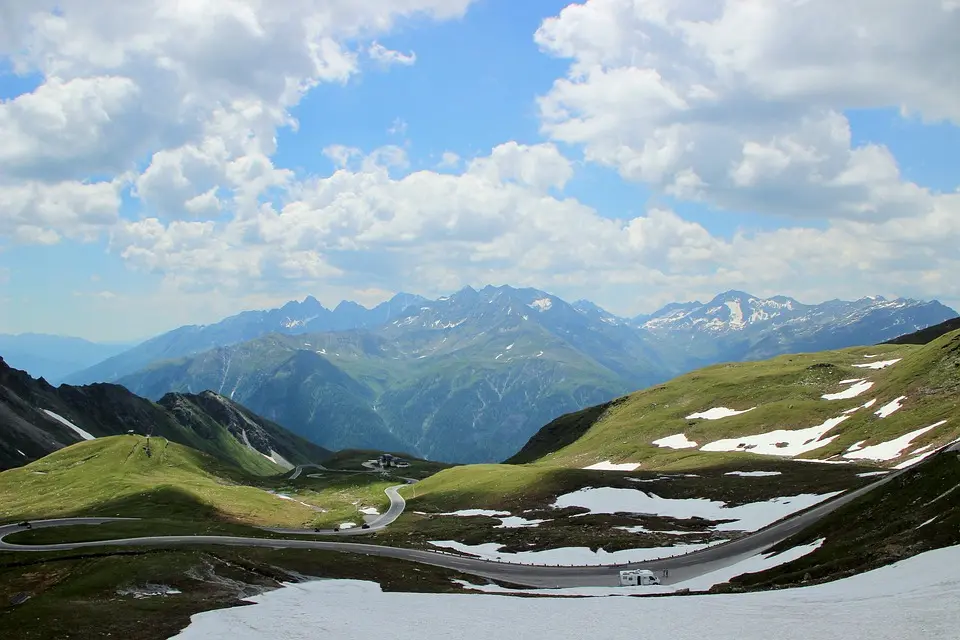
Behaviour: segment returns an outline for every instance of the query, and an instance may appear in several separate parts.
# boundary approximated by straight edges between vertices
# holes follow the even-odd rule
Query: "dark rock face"
[[[55,388],[42,379],[36,380],[24,372],[12,368],[0,357],[0,470],[24,465],[59,449],[83,440],[84,436],[63,421],[68,422],[95,437],[134,433],[159,436],[200,450],[240,466],[249,466],[251,458],[262,465],[260,455],[270,456],[274,451],[292,463],[316,461],[329,455],[328,451],[299,438],[277,425],[216,394],[208,393],[201,396],[175,395],[166,403],[157,404],[135,395],[125,388],[114,384],[96,384],[79,387],[65,385]],[[224,432],[244,446],[227,450],[223,445]]]

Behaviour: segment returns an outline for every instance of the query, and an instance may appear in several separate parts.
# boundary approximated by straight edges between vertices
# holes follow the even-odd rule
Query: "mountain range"
[[[208,391],[198,394],[166,394],[156,403],[136,396],[122,386],[111,384],[97,384],[80,387],[65,385],[55,388],[42,379],[36,380],[26,372],[11,367],[0,357],[0,470],[20,466],[77,442],[107,436],[131,433],[160,437],[195,448],[256,474],[273,475],[300,463],[315,462],[328,456],[330,452],[294,435],[278,425],[262,418],[228,399]]]
[[[72,382],[112,381],[157,401],[169,392],[198,393],[210,389],[328,449],[361,448],[405,451],[431,459],[455,462],[500,461],[516,452],[539,427],[560,415],[597,404],[712,363],[761,359],[781,354],[878,343],[958,316],[955,311],[939,303],[877,297],[810,305],[782,296],[765,299],[737,291],[726,292],[707,302],[673,303],[649,315],[625,319],[582,299],[572,304],[540,290],[488,286],[478,290],[469,287],[434,301],[404,293],[373,309],[343,302],[331,312],[311,297],[270,311],[246,312],[212,325],[176,329],[68,378]]]

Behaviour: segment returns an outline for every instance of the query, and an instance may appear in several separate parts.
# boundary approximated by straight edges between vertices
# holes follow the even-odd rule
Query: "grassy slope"
[[[822,353],[784,356],[765,361],[711,366],[627,397],[604,412],[584,433],[583,413],[566,417],[572,426],[565,426],[562,419],[552,426],[555,431],[583,432],[582,436],[570,444],[557,448],[555,439],[535,438],[511,461],[539,460],[543,464],[580,467],[603,460],[643,462],[645,468],[673,468],[686,465],[701,466],[714,457],[694,449],[678,451],[652,446],[654,440],[681,432],[701,444],[719,439],[763,433],[776,429],[800,429],[817,425],[875,397],[879,402],[871,411],[861,410],[830,433],[841,435],[834,443],[803,456],[825,458],[841,453],[854,443],[864,439],[869,446],[946,419],[950,422],[914,441],[914,449],[930,444],[944,444],[960,435],[960,423],[955,419],[960,403],[958,368],[960,361],[960,332],[952,332],[923,347],[905,345],[865,347]],[[836,401],[821,400],[822,394],[841,390],[840,379],[867,378],[876,382],[874,387],[856,399]],[[684,419],[688,414],[720,406],[741,410],[759,407],[748,413],[715,421]],[[869,353],[884,359],[903,358],[902,362],[880,371],[853,368]],[[901,410],[882,420],[872,411],[903,394],[908,397]]]
[[[141,517],[158,517],[193,520],[210,514],[198,512],[199,504],[220,515],[223,520],[253,524],[285,523],[292,525],[309,521],[312,511],[294,501],[282,500],[262,489],[248,485],[254,480],[237,468],[229,466],[208,455],[161,438],[149,438],[150,456],[146,452],[147,438],[136,436],[116,436],[83,442],[58,451],[25,467],[9,470],[0,474],[0,519],[53,517],[78,514]]]
[[[946,419],[947,425],[915,440],[911,448],[945,444],[960,434],[957,366],[960,362],[960,331],[923,346],[885,346],[786,356],[767,361],[713,366],[614,402],[566,416],[551,423],[506,465],[473,465],[445,470],[403,491],[413,511],[436,512],[467,508],[504,509],[517,514],[526,509],[538,510],[538,517],[552,517],[547,507],[556,495],[587,486],[618,486],[647,489],[665,497],[707,497],[735,504],[791,494],[852,488],[871,480],[855,477],[873,465],[820,465],[742,452],[716,453],[658,448],[651,444],[654,439],[683,432],[701,444],[722,438],[768,432],[776,428],[799,429],[816,425],[872,398],[879,399],[873,410],[861,410],[832,432],[841,436],[833,443],[807,455],[827,458],[841,453],[854,443],[865,439],[868,446]],[[491,521],[468,519],[472,526],[409,521],[417,515],[410,513],[398,524],[416,538],[417,531],[433,531],[434,540],[444,531],[471,540],[480,529],[491,540],[509,541],[510,536],[536,537],[534,533],[494,531]],[[839,380],[865,377],[875,381],[875,387],[858,398],[844,401],[824,401],[820,395],[840,390]],[[685,415],[719,406],[741,409],[760,407],[748,413],[716,421],[686,420]],[[642,462],[639,473],[587,472],[580,468],[602,460]],[[612,541],[609,527],[615,523],[603,521],[589,531],[570,532],[570,540]],[[660,473],[694,472],[702,478],[638,485],[627,478],[651,478]],[[760,478],[740,479],[722,475],[727,470],[776,470],[784,474],[765,480]],[[857,369],[851,365],[870,361],[865,355],[880,356],[872,360],[902,358],[902,362],[880,371]],[[900,395],[908,396],[901,410],[882,420],[872,412]]]

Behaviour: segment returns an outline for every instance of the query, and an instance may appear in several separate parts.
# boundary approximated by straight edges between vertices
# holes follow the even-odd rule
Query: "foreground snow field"
[[[329,580],[295,584],[249,599],[257,605],[207,612],[193,616],[191,625],[175,637],[179,640],[244,640],[283,638],[292,640],[322,637],[346,639],[387,636],[394,640],[450,639],[477,640],[506,632],[510,638],[565,640],[600,637],[611,640],[664,637],[673,640],[804,640],[841,637],[847,640],[956,640],[960,617],[960,546],[925,553],[891,566],[835,582],[811,587],[746,594],[649,598],[521,598],[499,595],[471,595],[382,593],[375,583],[345,580]]]

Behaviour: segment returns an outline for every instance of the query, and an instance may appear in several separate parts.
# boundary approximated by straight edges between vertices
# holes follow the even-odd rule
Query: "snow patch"
[[[493,528],[518,528],[535,527],[548,520],[531,520],[516,516],[512,516],[509,511],[497,511],[482,509],[468,509],[459,511],[434,514],[441,516],[451,516],[466,517],[483,516],[496,518],[500,520],[500,524]]]
[[[869,390],[875,384],[871,381],[864,380],[858,382],[855,384],[840,392],[829,394],[825,394],[820,397],[826,400],[841,400],[854,398]]]
[[[374,507],[366,507],[358,510],[361,514],[368,515],[379,515],[378,509]]]
[[[763,434],[720,440],[704,445],[700,450],[713,452],[745,451],[756,454],[792,457],[800,455],[827,445],[839,436],[823,438],[825,434],[850,417],[848,415],[827,419],[823,424],[805,429],[795,430],[778,430]]]
[[[685,417],[689,420],[697,419],[716,420],[743,414],[758,408],[756,406],[749,409],[740,411],[735,410],[724,407],[716,407],[703,412],[691,414]]]
[[[937,451],[928,451],[928,452],[912,457],[905,461],[893,467],[898,470],[907,468],[913,466],[918,463],[930,456],[935,454]]]
[[[466,517],[483,516],[492,517],[505,516],[509,516],[511,515],[509,511],[497,511],[481,509],[468,509],[452,512],[448,512],[436,514],[442,516],[451,516]]]
[[[501,523],[493,528],[529,528],[536,527],[543,522],[547,522],[550,520],[540,519],[528,519],[518,516],[509,516],[505,517],[500,517]]]
[[[881,418],[885,418],[894,413],[901,408],[901,402],[907,398],[907,396],[901,396],[880,408],[880,409],[874,413]]]
[[[664,448],[681,449],[694,448],[699,446],[697,442],[687,439],[684,433],[680,433],[653,441],[654,445]]]
[[[552,506],[556,508],[577,507],[586,508],[593,514],[636,513],[687,519],[697,517],[713,520],[732,520],[713,527],[718,531],[755,531],[794,513],[842,493],[808,494],[776,498],[770,501],[751,503],[730,507],[724,502],[700,498],[681,499],[665,498],[637,489],[602,487],[583,489],[559,496]]]
[[[56,413],[50,410],[44,409],[44,412],[49,416],[60,422],[72,430],[85,440],[90,440],[97,439],[93,435],[77,426],[68,420]]]
[[[899,362],[903,359],[901,358],[891,360],[883,361],[879,361],[871,363],[861,364],[857,364],[853,365],[854,367],[867,369],[878,370],[883,369]]]
[[[854,459],[864,459],[880,461],[889,461],[900,457],[915,439],[932,430],[947,423],[946,419],[933,425],[908,433],[893,440],[866,447],[860,450],[843,454],[843,458]]]
[[[633,471],[640,467],[640,463],[613,463],[608,460],[601,462],[582,468],[586,470],[617,471],[624,471],[628,472]]]
[[[873,472],[869,472],[861,473],[857,474],[857,477],[871,477],[885,475],[890,473],[890,471],[875,471]]]
[[[730,476],[753,477],[769,477],[782,475],[782,472],[776,471],[752,471],[746,472],[740,471],[726,472],[724,475]]]
[[[728,308],[730,312],[730,318],[729,323],[732,328],[741,329],[745,326],[744,315],[739,301],[728,301],[724,303]]]

